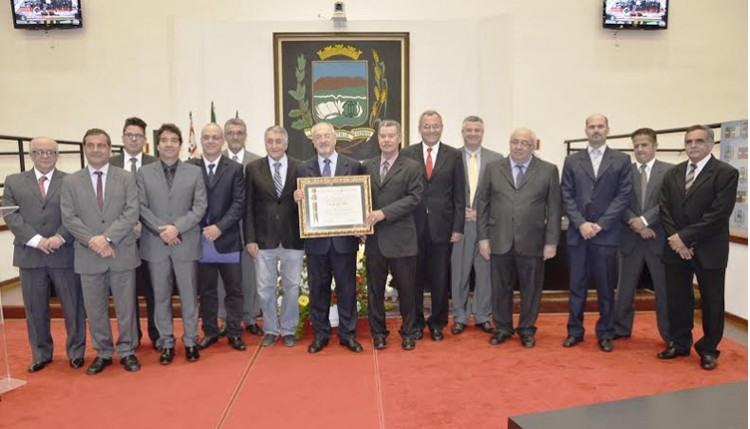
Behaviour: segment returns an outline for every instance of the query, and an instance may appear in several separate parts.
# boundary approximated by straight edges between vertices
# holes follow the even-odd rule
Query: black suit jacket
[[[305,253],[312,254],[323,255],[328,253],[331,245],[333,245],[337,253],[357,253],[359,242],[358,238],[351,236],[346,237],[318,238],[304,240]],[[347,176],[364,174],[364,167],[356,160],[339,153],[337,156],[337,162],[334,176]],[[317,155],[300,164],[297,169],[298,177],[320,177],[321,173]]]
[[[382,183],[380,181],[380,156],[367,160],[364,164],[365,172],[371,176],[373,210],[382,210],[386,218],[374,226],[374,235],[367,237],[366,252],[372,251],[370,243],[377,242],[378,249],[383,256],[390,258],[413,256],[417,255],[418,250],[417,231],[413,213],[420,203],[424,192],[423,166],[411,159],[400,155],[391,167]]]
[[[415,221],[420,232],[426,223],[429,228],[431,238],[433,243],[449,243],[452,232],[463,233],[464,229],[466,200],[465,187],[465,179],[462,155],[459,150],[440,142],[440,146],[437,157],[434,161],[432,174],[429,180],[425,178],[424,191],[422,200],[415,211]],[[425,165],[423,153],[423,143],[417,143],[402,150],[400,156],[405,156],[418,162],[423,170]]]
[[[130,164],[125,168],[124,163],[125,154],[118,154],[110,158],[110,164],[124,169],[125,171],[130,172]],[[158,160],[159,159],[149,154],[143,153],[142,156],[142,166],[149,164]]]
[[[734,208],[739,172],[731,165],[711,157],[694,181],[688,192],[685,192],[685,179],[688,161],[682,162],[666,173],[662,187],[660,202],[661,219],[667,237],[677,233],[686,246],[694,248],[694,256],[704,269],[718,269],[727,267],[729,248],[729,227],[728,220]],[[664,249],[663,262],[677,264],[683,262],[679,255],[672,250],[667,243]]]
[[[243,218],[245,207],[245,182],[242,165],[222,155],[215,172],[213,182],[210,183],[203,158],[193,158],[186,162],[202,168],[204,182],[206,186],[208,207],[200,223],[201,228],[215,224],[222,232],[221,236],[213,243],[219,253],[228,253],[242,250],[242,242],[239,225],[239,221]]]
[[[277,196],[267,156],[251,162],[245,167],[246,187],[246,211],[244,225],[246,243],[257,243],[260,249],[267,249],[276,248],[280,244],[286,249],[292,249],[303,250],[303,245],[299,232],[299,222],[297,205],[293,198],[293,193],[296,188],[297,170],[300,162],[287,156],[288,163],[285,182],[281,196]]]

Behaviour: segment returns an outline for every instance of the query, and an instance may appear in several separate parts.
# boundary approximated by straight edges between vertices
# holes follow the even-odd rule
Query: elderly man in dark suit
[[[304,240],[305,253],[307,258],[308,280],[311,297],[310,317],[315,336],[307,351],[316,354],[328,344],[331,331],[329,316],[332,280],[335,280],[337,304],[339,319],[338,334],[340,344],[355,353],[363,352],[363,348],[356,338],[357,309],[356,290],[356,256],[359,245],[359,238],[352,236],[346,237],[318,238]],[[328,122],[320,122],[311,127],[312,140],[317,155],[298,166],[298,177],[323,177],[357,175],[363,174],[363,168],[358,161],[336,152],[336,136],[334,127]],[[302,190],[295,191],[295,200],[299,201],[303,199]]]
[[[60,209],[61,185],[66,174],[55,168],[58,157],[58,144],[53,140],[42,136],[31,140],[29,150],[34,166],[32,170],[7,176],[3,188],[3,206],[19,206],[16,211],[5,214],[4,219],[14,236],[13,265],[19,268],[29,342],[32,353],[32,363],[28,368],[28,372],[38,372],[51,362],[53,355],[53,344],[50,328],[49,306],[50,286],[54,287],[62,307],[67,335],[66,350],[71,368],[80,368],[84,362],[86,329],[80,279],[73,269],[73,235],[63,226]]]
[[[571,347],[584,340],[583,316],[589,282],[593,278],[596,284],[598,305],[600,317],[596,325],[596,334],[600,350],[610,353],[613,349],[612,340],[614,336],[614,293],[617,281],[617,250],[620,240],[622,225],[622,216],[629,203],[632,190],[632,173],[630,156],[607,147],[606,138],[609,132],[608,118],[600,114],[593,114],[586,119],[585,130],[589,144],[586,149],[570,155],[565,160],[561,181],[562,199],[569,221],[567,237],[570,278],[568,334],[563,343],[563,347]]]
[[[614,339],[631,337],[634,316],[634,296],[645,265],[649,272],[656,297],[657,327],[662,338],[668,343],[668,317],[664,266],[661,259],[665,240],[664,229],[660,221],[659,208],[659,199],[664,175],[673,165],[656,159],[657,139],[656,133],[651,128],[640,128],[631,135],[636,161],[632,166],[633,182],[633,192],[622,219],[628,228],[623,228],[619,250],[619,278],[616,299],[616,315],[614,331]]]
[[[464,144],[460,151],[463,159],[466,176],[466,201],[464,234],[461,240],[453,244],[451,259],[451,283],[453,318],[454,323],[451,332],[455,335],[460,334],[464,331],[473,310],[476,326],[488,333],[493,331],[491,320],[492,316],[491,284],[490,263],[479,254],[477,227],[476,196],[478,185],[486,171],[487,165],[504,157],[498,153],[483,147],[484,123],[479,116],[470,116],[464,119],[462,126],[462,133]],[[473,270],[475,285],[472,299],[470,302],[470,277]]]
[[[279,126],[271,126],[265,132],[264,138],[267,156],[248,164],[245,169],[246,187],[246,210],[244,222],[246,245],[246,251],[255,259],[258,289],[263,313],[265,334],[261,343],[264,347],[271,346],[281,337],[287,347],[296,346],[295,332],[299,319],[298,301],[301,269],[304,254],[299,232],[298,210],[293,195],[296,185],[298,161],[287,156],[288,135],[285,129]],[[279,275],[284,293],[282,299],[280,316],[278,315],[276,294]]]
[[[401,125],[392,120],[384,120],[378,128],[378,140],[381,156],[364,162],[365,172],[371,176],[372,190],[372,212],[368,214],[366,221],[369,225],[374,225],[374,234],[367,237],[365,250],[368,282],[368,317],[375,350],[387,348],[387,331],[385,321],[384,294],[389,270],[393,277],[393,284],[399,295],[399,308],[402,318],[401,334],[403,350],[414,350],[417,332],[416,309],[413,304],[415,291],[414,281],[416,272],[418,246],[414,212],[423,195],[424,181],[421,164],[399,154],[401,143]]]
[[[203,173],[199,167],[179,161],[179,155],[183,140],[179,128],[173,124],[163,124],[157,132],[160,161],[142,167],[137,174],[137,182],[143,228],[141,239],[141,257],[148,262],[155,298],[155,320],[159,334],[158,347],[161,351],[159,363],[166,366],[173,361],[175,344],[172,311],[173,278],[176,280],[180,298],[184,333],[182,338],[185,348],[186,359],[190,362],[196,362],[200,356],[198,345],[198,317],[196,261],[201,257],[200,236],[201,230],[199,224],[205,213],[207,205],[206,189],[204,184]]]
[[[667,238],[664,251],[669,319],[669,345],[657,355],[661,360],[689,355],[692,342],[692,333],[694,306],[693,277],[696,276],[701,296],[703,337],[695,343],[695,348],[700,357],[701,367],[706,370],[716,369],[719,354],[718,345],[723,335],[724,319],[724,288],[729,249],[729,228],[728,221],[734,207],[738,182],[738,170],[710,155],[714,144],[714,131],[702,124],[687,128],[684,140],[688,160],[677,165],[665,175],[660,200],[661,219]]]
[[[439,113],[429,109],[421,114],[419,124],[422,142],[410,146],[402,151],[401,155],[415,160],[424,166],[426,181],[422,200],[415,211],[415,216],[419,245],[416,280],[417,339],[422,338],[422,330],[425,324],[429,326],[430,334],[433,341],[440,341],[444,338],[442,330],[448,324],[449,304],[450,264],[452,244],[459,241],[463,236],[466,204],[464,168],[461,153],[456,149],[441,142],[443,123]],[[423,298],[424,290],[430,290],[432,311],[428,320],[424,319]]]
[[[137,343],[137,320],[135,316],[135,268],[140,264],[134,228],[138,220],[139,211],[137,190],[134,176],[110,164],[111,142],[109,135],[101,129],[89,129],[83,137],[83,147],[88,166],[76,173],[66,176],[62,185],[61,206],[63,224],[75,238],[75,271],[80,274],[84,301],[92,340],[97,356],[87,370],[90,375],[96,374],[112,363],[112,355],[115,350],[109,318],[109,296],[111,292],[117,314],[118,336],[116,347],[120,362],[127,371],[139,371],[140,365],[134,353]]]
[[[520,288],[521,308],[517,331],[524,347],[530,348],[535,346],[536,323],[540,307],[544,276],[544,261],[554,257],[559,239],[561,218],[561,201],[558,171],[555,165],[533,156],[537,141],[535,133],[531,129],[520,128],[513,131],[509,141],[510,149],[508,158],[489,164],[477,192],[477,206],[479,249],[481,256],[491,262],[493,316],[497,331],[490,339],[491,344],[498,345],[510,338],[514,332],[512,316],[514,286],[518,280]]]
[[[260,314],[260,301],[257,291],[255,263],[252,257],[247,252],[241,251],[240,262],[242,273],[242,279],[241,283],[243,298],[242,319],[246,329],[251,335],[262,336],[264,331],[257,325],[257,318]],[[228,147],[223,151],[222,155],[240,164],[244,175],[245,165],[262,157],[246,149],[247,129],[244,119],[236,117],[226,121],[224,127],[224,136]],[[219,278],[218,295],[219,308],[218,315],[222,322],[226,317],[226,310],[224,304],[225,293],[223,283]],[[240,223],[240,234],[242,234],[242,242],[245,243],[244,236],[244,226]],[[226,324],[221,328],[220,335],[226,335]]]
[[[138,117],[131,117],[126,119],[123,128],[122,140],[124,152],[114,156],[110,160],[111,164],[129,171],[135,175],[142,166],[158,161],[155,157],[144,152],[144,147],[148,140],[146,133],[147,123]],[[148,335],[155,349],[159,337],[154,320],[154,301],[153,290],[148,270],[148,266],[143,260],[136,270],[136,319],[139,320],[139,309],[137,303],[137,295],[142,294],[146,300]],[[139,221],[136,226],[136,234],[140,236],[142,226]],[[140,323],[137,323],[139,343],[142,337]]]
[[[205,126],[201,132],[202,157],[186,161],[201,168],[207,191],[207,209],[200,223],[202,230],[201,244],[203,251],[198,264],[198,290],[200,297],[200,315],[205,336],[197,345],[203,349],[217,342],[220,334],[217,317],[219,307],[218,298],[218,280],[220,275],[226,293],[224,297],[228,343],[233,349],[243,351],[247,347],[241,337],[242,331],[241,321],[243,299],[241,283],[242,277],[240,262],[242,244],[239,225],[245,211],[245,185],[242,166],[222,156],[221,152],[224,141],[222,128],[214,122]]]

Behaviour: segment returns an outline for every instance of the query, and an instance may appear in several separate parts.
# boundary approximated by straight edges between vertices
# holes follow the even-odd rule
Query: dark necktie
[[[213,186],[215,178],[215,171],[214,173],[215,164],[209,164],[208,167],[209,170],[208,175],[208,180],[209,186]]]
[[[282,193],[283,189],[283,185],[281,176],[280,172],[281,162],[276,162],[272,165],[274,165],[274,169],[273,180],[277,196],[280,197]]]
[[[135,157],[131,157],[130,160],[130,171],[133,175],[134,174],[137,172],[137,158]]]
[[[103,210],[104,205],[103,184],[102,175],[103,177],[103,172],[99,171],[95,171],[94,174],[97,175],[96,195],[97,203],[99,210]]]
[[[329,177],[332,175],[331,172],[331,160],[329,159],[324,159],[324,167],[322,172],[322,176],[325,177]]]
[[[237,156],[238,155],[233,155],[232,158],[233,161],[238,162],[239,162],[239,160]]]
[[[689,171],[686,178],[685,185],[685,189],[686,193],[689,190],[693,183],[695,178],[695,173],[697,166],[696,164],[692,163],[689,166]]]
[[[164,166],[164,171],[165,177],[169,191],[172,188],[177,165],[176,163],[170,166]]]
[[[432,148],[427,148],[427,156],[425,168],[426,168],[426,176],[428,180],[430,179],[432,174],[433,168],[433,161],[431,156]]]
[[[517,175],[516,173],[515,185],[516,189],[518,189],[521,183],[524,176],[524,165],[520,164],[516,164],[515,166],[518,170]]]
[[[641,164],[640,170],[641,182],[640,180],[641,188],[641,206],[642,212],[645,208],[646,198],[646,194],[648,183],[648,178],[646,170],[648,164]]]
[[[44,183],[46,182],[47,178],[46,176],[41,176],[38,180],[38,184],[40,193],[41,193],[42,199],[43,201],[46,197],[46,193]]]

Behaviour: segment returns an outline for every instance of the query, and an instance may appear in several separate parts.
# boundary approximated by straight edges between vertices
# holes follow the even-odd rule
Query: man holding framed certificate
[[[357,318],[356,297],[356,257],[359,241],[354,235],[304,239],[311,299],[311,322],[315,336],[307,351],[316,354],[328,344],[331,333],[329,314],[331,295],[331,282],[335,279],[335,290],[339,319],[338,334],[340,344],[353,352],[358,353],[363,351],[361,344],[355,339]],[[323,121],[312,127],[312,139],[317,155],[298,166],[298,177],[331,177],[361,175],[364,171],[362,165],[356,160],[335,152],[336,142],[335,128],[330,124]],[[300,201],[304,200],[304,193],[300,190],[295,193],[295,200]]]

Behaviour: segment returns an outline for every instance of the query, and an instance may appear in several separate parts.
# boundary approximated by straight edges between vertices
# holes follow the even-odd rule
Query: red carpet
[[[86,376],[83,370],[70,370],[63,350],[64,332],[62,321],[54,321],[55,361],[41,372],[29,375],[24,369],[30,362],[24,320],[6,320],[12,376],[29,381],[27,385],[4,395],[0,404],[0,428],[201,428],[279,427],[284,428],[505,428],[508,416],[628,398],[747,379],[747,348],[726,339],[722,343],[718,370],[711,372],[700,370],[697,355],[668,362],[658,361],[654,355],[662,348],[651,312],[637,315],[633,338],[615,341],[615,352],[608,354],[600,352],[591,334],[581,346],[564,350],[560,345],[565,333],[566,315],[544,315],[540,318],[536,349],[525,350],[516,338],[500,346],[489,346],[488,336],[471,327],[459,337],[448,334],[441,344],[422,339],[414,352],[402,352],[398,336],[391,334],[388,350],[374,352],[364,322],[360,336],[366,351],[356,356],[334,342],[317,356],[306,353],[309,336],[291,350],[280,344],[258,350],[259,337],[244,336],[250,347],[245,353],[233,351],[223,342],[203,352],[199,363],[187,364],[181,346],[173,365],[160,367],[157,353],[144,345],[137,354],[144,368],[138,373],[125,373],[117,362],[97,376]],[[593,334],[594,315],[587,316],[588,333]],[[398,320],[393,320],[390,331],[397,332]],[[90,363],[94,352],[88,352],[86,365]]]

